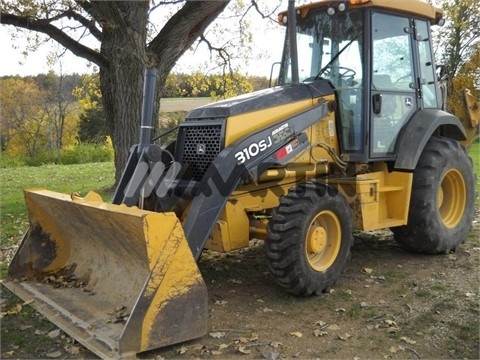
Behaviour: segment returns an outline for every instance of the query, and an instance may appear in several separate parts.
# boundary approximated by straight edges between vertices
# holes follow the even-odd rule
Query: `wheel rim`
[[[466,204],[466,187],[464,179],[461,173],[455,169],[450,169],[444,176],[440,185],[437,198],[440,216],[444,225],[449,228],[453,228],[458,225],[462,218]]]
[[[324,271],[330,267],[334,262],[339,252],[341,243],[341,225],[337,216],[331,211],[326,210],[318,213],[312,221],[309,227],[306,240],[306,257],[311,267],[317,271]]]

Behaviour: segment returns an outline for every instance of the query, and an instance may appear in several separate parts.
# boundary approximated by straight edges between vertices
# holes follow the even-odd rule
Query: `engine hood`
[[[215,118],[227,118],[232,116],[278,106],[312,98],[333,94],[334,89],[330,82],[324,80],[320,80],[307,84],[302,83],[279,86],[258,91],[213,103],[194,109],[187,114],[186,120],[203,120]]]

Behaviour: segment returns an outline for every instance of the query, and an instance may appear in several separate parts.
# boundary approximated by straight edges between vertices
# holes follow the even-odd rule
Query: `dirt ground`
[[[209,291],[209,334],[200,339],[143,354],[142,358],[171,359],[296,359],[480,359],[480,217],[478,212],[467,241],[455,253],[439,256],[412,255],[397,246],[389,232],[360,233],[356,235],[351,258],[344,273],[330,292],[317,297],[299,298],[287,294],[275,284],[266,267],[262,241],[253,241],[251,248],[227,254],[207,253],[202,256],[200,267]],[[0,358],[28,359],[33,358],[98,358],[38,314],[29,306],[2,288],[1,352]]]

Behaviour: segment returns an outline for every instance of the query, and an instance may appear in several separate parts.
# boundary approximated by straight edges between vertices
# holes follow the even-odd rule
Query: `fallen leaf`
[[[71,346],[67,348],[67,352],[73,355],[78,355],[80,352],[80,348],[77,346]]]
[[[5,354],[9,356],[12,356],[14,353],[14,351],[12,350],[5,353]]]
[[[337,312],[346,312],[346,309],[342,308],[338,308],[334,310]]]
[[[56,330],[52,330],[54,331],[49,332],[47,336],[52,339],[54,339],[60,336],[60,330],[58,329]]]
[[[219,339],[225,337],[227,333],[223,332],[217,331],[219,332],[213,332],[209,333],[209,337],[210,335],[211,337]]]
[[[229,279],[228,282],[235,284],[241,284],[243,283],[242,280],[236,279]]]
[[[279,342],[277,342],[273,341],[275,342],[270,342],[270,344],[269,345],[275,348],[277,348],[281,346],[283,346],[283,344]]]
[[[186,353],[187,352],[187,348],[183,346],[179,349],[177,349],[177,354],[180,354],[181,355]]]
[[[416,344],[416,341],[410,339],[406,337],[401,337],[399,338],[409,344]]]
[[[329,325],[327,329],[330,330],[336,331],[341,329],[340,328],[337,324],[332,324],[330,325]]]
[[[237,349],[240,353],[245,354],[250,354],[251,352],[252,351],[248,349],[244,346],[238,346]]]
[[[467,297],[473,297],[477,294],[469,292],[468,292],[464,295]]]
[[[319,320],[321,321],[318,321],[314,324],[321,327],[323,327],[327,325],[327,324],[326,322]]]
[[[347,341],[350,337],[351,339],[351,335],[347,333],[346,333],[342,335],[338,335],[339,339],[345,341]]]
[[[397,326],[397,325],[395,321],[386,319],[385,322],[387,324],[390,326]]]
[[[28,305],[33,303],[34,301],[34,299],[31,299],[26,301],[21,305]]]
[[[290,333],[288,334],[294,337],[298,337],[299,338],[303,336],[304,335],[300,332],[299,331]]]
[[[215,305],[223,305],[227,304],[227,301],[223,300],[217,300],[216,302],[215,300]]]
[[[318,330],[314,330],[314,334],[316,337],[320,337],[325,336],[328,334],[326,331],[320,330],[316,329]]]
[[[369,274],[373,273],[373,269],[369,268],[363,268],[363,272]]]
[[[258,339],[258,334],[254,333],[253,332],[250,336],[246,337],[240,337],[236,342],[236,343],[240,342],[241,343],[247,343],[255,341],[259,340]]]
[[[53,352],[48,353],[45,355],[49,358],[57,358],[61,356],[62,356],[63,353],[60,351],[55,351]]]

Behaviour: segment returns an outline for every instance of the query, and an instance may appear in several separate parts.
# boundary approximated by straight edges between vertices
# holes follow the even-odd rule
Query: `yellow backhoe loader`
[[[346,265],[355,230],[391,229],[397,242],[410,251],[429,254],[444,254],[455,250],[466,239],[474,213],[474,174],[467,150],[478,132],[479,101],[467,92],[465,113],[458,117],[445,111],[432,49],[430,26],[443,24],[442,10],[419,0],[324,0],[295,8],[291,0],[288,10],[279,14],[279,22],[286,27],[284,51],[275,87],[193,109],[179,126],[176,140],[160,144],[161,139],[152,139],[152,119],[156,73],[151,69],[146,71],[140,144],[134,146],[111,203],[106,203],[95,192],[82,197],[55,193],[41,188],[24,191],[31,225],[10,265],[3,285],[25,300],[34,300],[32,306],[71,336],[103,358],[127,358],[144,351],[203,336],[207,331],[207,289],[196,262],[205,248],[225,252],[249,246],[249,238],[264,239],[268,266],[278,285],[297,296],[317,295],[332,287]]]

